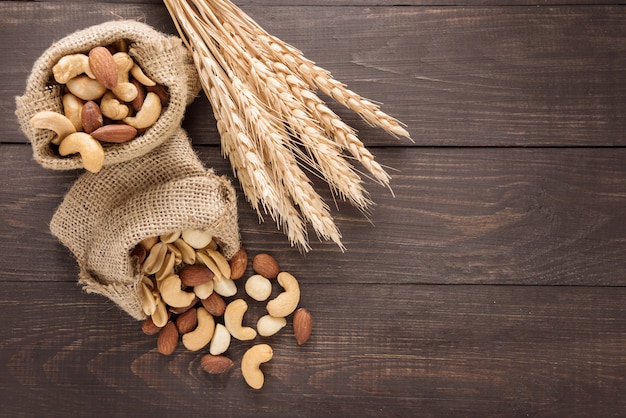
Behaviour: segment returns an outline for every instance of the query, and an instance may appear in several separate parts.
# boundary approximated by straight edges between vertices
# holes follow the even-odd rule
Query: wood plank
[[[289,246],[286,238],[270,220],[259,226],[256,215],[245,200],[238,183],[234,181],[239,198],[239,211],[243,242],[252,252],[273,251],[291,269],[299,273],[317,271],[316,282],[384,283],[389,276],[397,283],[486,284],[625,285],[623,267],[626,263],[626,225],[623,221],[623,209],[626,203],[626,149],[574,149],[450,148],[430,149],[393,147],[373,149],[381,162],[398,170],[392,183],[395,197],[379,186],[367,183],[376,205],[369,221],[355,209],[342,202],[334,213],[348,251],[343,255],[334,244],[316,242],[313,234],[313,252],[303,256]],[[56,172],[44,170],[30,159],[30,147],[22,144],[0,144],[0,194],[3,198],[0,205],[4,220],[0,227],[0,250],[11,267],[0,280],[36,281],[40,280],[73,281],[76,276],[75,263],[50,234],[47,226],[53,212],[78,172]],[[204,164],[232,178],[228,163],[221,157],[218,147],[196,146]],[[318,182],[317,190],[332,204],[328,189]],[[38,262],[32,263],[32,254],[37,254]]]
[[[623,352],[626,341],[626,310],[624,288],[592,288],[513,286],[448,286],[398,285],[390,279],[388,284],[361,286],[337,282],[318,284],[302,280],[302,302],[315,316],[313,339],[301,347],[296,345],[289,325],[277,335],[264,340],[274,346],[275,358],[263,367],[267,381],[261,393],[246,388],[239,371],[241,354],[251,343],[234,341],[227,353],[237,364],[226,376],[210,376],[199,370],[200,353],[187,353],[181,346],[172,357],[161,356],[155,350],[155,338],[143,335],[137,322],[122,314],[102,297],[82,294],[72,283],[5,283],[0,298],[0,312],[10,326],[0,327],[0,364],[3,413],[23,417],[37,410],[54,415],[65,415],[124,416],[130,411],[141,411],[141,416],[177,415],[182,410],[191,415],[284,416],[468,416],[618,416],[626,406],[624,397],[626,368]],[[264,309],[252,304],[247,319],[252,322]]]
[[[626,107],[626,82],[622,75],[626,46],[626,34],[623,30],[625,8],[608,6],[588,7],[342,7],[340,14],[335,7],[297,6],[259,6],[252,4],[245,9],[269,31],[303,50],[305,54],[364,96],[385,103],[384,109],[407,124],[417,145],[492,146],[600,146],[625,145],[626,116],[620,110]],[[162,5],[153,4],[77,3],[70,9],[59,3],[0,2],[0,55],[15,57],[0,63],[0,112],[5,132],[3,142],[26,142],[15,121],[13,97],[21,92],[27,74],[37,56],[54,40],[76,29],[120,17],[144,20],[158,29],[173,33],[174,29]],[[217,144],[214,121],[207,100],[198,100],[189,110],[187,116],[193,125],[192,136],[198,141]],[[395,146],[397,142],[381,132],[369,127],[350,111],[333,106],[344,120],[357,128],[366,142],[373,145]],[[29,29],[34,19],[42,23],[35,35]]]

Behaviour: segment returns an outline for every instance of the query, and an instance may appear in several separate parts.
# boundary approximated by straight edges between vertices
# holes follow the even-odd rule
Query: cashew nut
[[[212,239],[212,234],[206,231],[197,229],[188,229],[182,231],[181,235],[184,241],[191,246],[196,249],[202,249],[206,247],[210,243]]]
[[[226,278],[222,275],[221,271],[217,265],[212,258],[205,253],[197,250],[196,255],[196,259],[207,267],[214,273],[214,279],[217,283],[217,281],[225,280]]]
[[[120,101],[110,90],[103,95],[100,105],[100,108],[103,115],[113,120],[121,120],[125,118],[129,115],[130,111],[129,107],[125,104]]]
[[[242,341],[255,339],[257,333],[253,328],[242,326],[243,317],[248,308],[247,302],[243,299],[236,299],[228,304],[224,313],[224,324],[226,328],[232,336]]]
[[[59,113],[52,111],[40,111],[31,118],[29,122],[32,127],[36,129],[47,129],[55,132],[56,134],[51,141],[54,145],[59,145],[64,138],[69,135],[76,132],[74,125],[70,119]]]
[[[91,78],[86,75],[79,75],[67,81],[66,85],[69,91],[76,96],[86,101],[97,100],[102,97],[106,90],[106,88],[96,80]]]
[[[190,305],[196,297],[195,293],[182,291],[182,283],[178,275],[173,274],[173,275],[166,277],[159,285],[159,289],[164,302],[174,308],[182,308]]]
[[[76,131],[82,131],[83,129],[81,117],[82,109],[85,102],[81,99],[70,93],[68,93],[63,96],[62,100],[64,115],[71,121],[74,126]]]
[[[272,285],[269,279],[257,274],[249,277],[245,284],[245,290],[248,295],[257,301],[265,301],[271,295],[272,289]]]
[[[223,255],[218,251],[210,248],[206,248],[205,251],[213,260],[217,266],[221,273],[224,278],[231,278],[231,268],[229,263]]]
[[[183,345],[190,351],[197,351],[208,345],[213,336],[215,329],[215,321],[212,315],[202,307],[197,307],[197,326],[195,330],[184,334],[182,340]]]
[[[213,337],[210,343],[209,350],[210,354],[214,355],[218,355],[223,353],[229,348],[231,340],[231,335],[223,324],[217,322],[213,336]]]
[[[157,307],[156,304],[156,299],[154,295],[151,290],[146,283],[142,282],[141,285],[141,304],[143,312],[147,315],[150,316],[155,313]]]
[[[178,250],[181,254],[181,258],[183,263],[191,265],[195,263],[196,259],[196,253],[194,249],[181,238],[176,239],[173,244]]]
[[[277,278],[279,284],[283,287],[285,291],[281,293],[274,299],[268,302],[266,307],[269,314],[275,317],[285,317],[291,314],[296,308],[299,302],[300,296],[300,291],[298,283],[294,276],[287,272],[280,272]]]
[[[52,69],[53,75],[56,81],[61,84],[66,84],[71,79],[84,73],[90,78],[95,79],[95,77],[90,69],[88,56],[84,54],[72,54],[62,57]]]
[[[286,318],[282,317],[274,317],[270,315],[266,315],[258,319],[257,326],[257,330],[260,335],[266,337],[274,335],[284,327],[286,326],[287,322]]]
[[[213,292],[214,288],[214,282],[213,280],[209,280],[208,282],[198,285],[197,285],[193,287],[193,291],[199,299],[205,299],[210,296]]]
[[[257,344],[248,349],[244,354],[242,358],[241,368],[242,374],[247,384],[254,389],[261,389],[264,383],[264,375],[260,369],[260,365],[271,360],[273,356],[273,350],[268,344]]]
[[[214,292],[221,296],[225,297],[229,297],[233,296],[237,293],[237,289],[236,284],[232,279],[225,278],[221,279],[217,279],[217,276],[214,276]]]
[[[103,166],[104,162],[104,150],[100,142],[95,139],[85,132],[76,132],[67,136],[62,140],[58,151],[61,156],[66,156],[70,154],[79,153],[84,167],[88,171],[95,173],[99,172]]]
[[[140,66],[135,63],[131,69],[130,72],[133,77],[139,82],[145,86],[155,86],[157,82],[155,82],[147,76],[145,74]]]
[[[123,119],[125,123],[139,129],[147,128],[154,124],[158,119],[161,113],[162,107],[159,97],[154,93],[148,93],[144,101],[142,108],[138,111],[134,117],[127,117]]]
[[[118,71],[118,81],[116,86],[112,90],[116,97],[126,102],[130,102],[135,99],[138,93],[137,89],[133,84],[129,82],[129,72],[135,64],[132,58],[126,52],[119,52],[113,55],[113,58],[116,64]]]
[[[154,274],[158,272],[164,262],[167,251],[167,246],[160,242],[158,242],[149,249],[149,254],[143,264],[143,272],[148,275]]]
[[[156,300],[156,308],[155,312],[150,316],[156,326],[160,328],[165,326],[169,319],[169,313],[166,306],[160,296]]]

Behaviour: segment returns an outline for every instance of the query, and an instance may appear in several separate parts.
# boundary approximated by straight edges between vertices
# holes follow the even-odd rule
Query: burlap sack
[[[79,155],[60,157],[50,142],[54,134],[50,131],[32,128],[28,121],[39,111],[50,110],[62,113],[62,87],[55,82],[52,73],[52,68],[64,55],[87,52],[94,47],[108,45],[122,39],[129,41],[129,53],[151,79],[168,89],[171,97],[168,105],[157,122],[134,140],[121,144],[103,144],[105,148],[105,166],[133,159],[150,151],[166,140],[181,124],[186,106],[191,103],[200,90],[198,75],[190,55],[180,38],[163,34],[144,24],[134,21],[114,21],[98,25],[73,33],[54,43],[37,59],[28,78],[24,95],[16,98],[16,113],[22,130],[29,139],[33,148],[34,159],[45,168],[60,170],[82,168],[82,163]]]
[[[222,241],[224,255],[230,259],[240,247],[235,193],[228,180],[206,170],[193,150],[185,132],[179,127],[176,132],[163,144],[147,154],[119,164],[103,168],[98,174],[85,173],[75,182],[54,214],[50,226],[51,232],[72,252],[80,267],[79,282],[87,292],[105,295],[135,319],[144,319],[139,293],[142,274],[128,253],[145,238],[191,228],[207,230]]]

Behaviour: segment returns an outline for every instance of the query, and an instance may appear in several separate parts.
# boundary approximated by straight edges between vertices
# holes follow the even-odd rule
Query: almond
[[[276,260],[271,255],[262,253],[263,254],[258,254],[253,258],[252,265],[254,271],[259,274],[267,278],[275,279],[280,271],[279,266]]]
[[[182,268],[179,273],[179,276],[182,282],[186,286],[191,287],[203,284],[208,282],[212,280],[214,276],[213,272],[210,269],[203,265],[189,265]]]
[[[242,246],[234,255],[229,262],[231,270],[231,279],[235,280],[241,278],[244,274],[246,270],[248,262],[248,257],[246,252]]]
[[[310,312],[304,308],[300,308],[295,311],[293,319],[293,323],[294,335],[298,344],[301,345],[308,341],[310,337],[312,330],[312,320]]]
[[[208,373],[213,374],[219,374],[223,373],[227,371],[234,365],[233,361],[229,358],[225,356],[221,355],[215,355],[207,354],[201,357],[201,365],[203,369]]]
[[[83,131],[90,134],[94,131],[103,126],[103,117],[99,105],[93,101],[88,101],[83,104],[81,115],[81,122],[83,127]]]
[[[201,302],[205,309],[214,316],[220,316],[224,314],[226,308],[226,304],[222,297],[214,292],[206,298],[201,300]]]
[[[142,108],[144,100],[145,100],[146,94],[145,86],[143,85],[135,79],[131,79],[130,81],[137,89],[137,97],[133,100],[131,101],[131,105],[135,111],[139,111]]]
[[[154,335],[160,332],[161,328],[154,324],[154,323],[151,317],[148,317],[142,324],[142,330],[144,334],[149,335]]]
[[[99,46],[92,49],[89,53],[89,66],[97,81],[109,90],[117,86],[118,79],[118,69],[114,59],[110,51],[105,47]]]
[[[197,324],[197,309],[190,309],[185,312],[176,318],[175,323],[179,333],[182,335],[192,331],[196,328]]]
[[[168,355],[172,354],[176,349],[178,345],[179,339],[179,334],[177,328],[173,322],[170,321],[160,330],[157,342],[157,346],[158,350],[161,354]]]
[[[91,132],[92,137],[100,141],[106,142],[117,143],[126,142],[135,138],[138,133],[137,129],[129,125],[123,124],[109,124],[111,125],[102,126]]]

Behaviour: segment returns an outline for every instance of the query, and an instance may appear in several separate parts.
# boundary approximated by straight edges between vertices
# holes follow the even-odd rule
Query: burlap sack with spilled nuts
[[[223,242],[222,252],[229,260],[240,247],[235,193],[229,181],[205,169],[192,148],[185,131],[179,128],[166,142],[147,154],[122,163],[103,168],[98,174],[85,173],[75,182],[54,214],[50,227],[52,233],[72,252],[80,267],[79,282],[87,292],[105,295],[134,318],[142,320],[145,316],[141,307],[140,295],[141,271],[130,256],[130,251],[143,239],[185,229],[200,229],[209,231]]]
[[[104,144],[105,151],[104,166],[130,160],[150,151],[165,141],[181,124],[185,109],[193,100],[200,91],[198,76],[191,57],[179,38],[161,33],[145,24],[134,21],[113,21],[98,25],[73,33],[54,43],[37,59],[27,80],[26,90],[22,96],[16,98],[16,112],[21,128],[32,144],[34,159],[44,167],[57,170],[65,170],[81,168],[82,162],[79,155],[60,157],[50,142],[54,135],[51,131],[32,128],[28,121],[38,112],[48,110],[63,113],[62,106],[63,86],[56,83],[52,74],[52,68],[63,56],[78,53],[84,53],[97,46],[106,46],[125,39],[129,44],[129,54],[143,70],[145,74],[158,84],[167,88],[170,94],[170,100],[168,106],[164,108],[159,120],[142,134],[131,141],[120,144]]]

